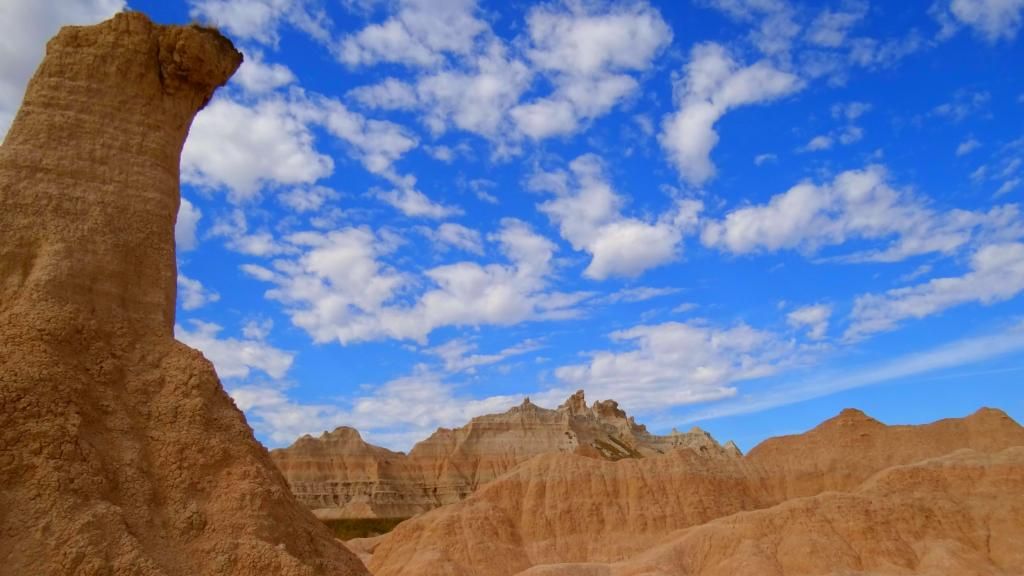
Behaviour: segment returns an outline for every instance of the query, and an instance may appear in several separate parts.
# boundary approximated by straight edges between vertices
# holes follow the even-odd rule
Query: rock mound
[[[997,567],[967,574],[1016,574],[1024,570],[1024,557],[1012,555],[1008,546],[986,549],[986,537],[1010,540],[1024,536],[1018,520],[1024,501],[1013,475],[1024,471],[1024,449],[1002,451],[1024,445],[1024,429],[1000,411],[986,410],[963,419],[946,420],[923,426],[887,426],[860,413],[848,411],[805,434],[766,441],[744,457],[709,458],[697,448],[677,450],[661,456],[612,462],[570,454],[551,454],[535,458],[477,491],[465,500],[409,520],[376,542],[369,565],[376,576],[427,576],[456,574],[497,576],[562,574],[576,576],[646,575],[671,576],[744,574],[788,576],[798,574],[952,574],[940,571],[942,554],[952,554],[954,566],[969,565]],[[933,555],[932,560],[908,562],[908,554],[917,548]],[[956,452],[950,459],[928,460]],[[970,457],[955,451],[969,449]]]
[[[140,13],[123,13],[97,26],[64,28],[51,42],[0,151],[0,560],[4,574],[48,574],[170,576],[202,574],[274,574],[294,576],[366,574],[364,567],[296,500],[202,355],[173,339],[176,280],[173,229],[179,201],[179,155],[193,116],[240,65],[241,55],[217,31],[196,27],[158,27]]]
[[[613,399],[587,405],[583,391],[578,391],[556,409],[541,408],[528,399],[504,413],[474,417],[467,425],[454,429],[441,429],[415,446],[408,455],[366,444],[352,428],[340,428],[316,438],[305,436],[288,448],[272,451],[272,456],[299,499],[323,518],[381,517],[404,518],[462,500],[474,491],[536,456],[557,453],[573,454],[610,461],[660,456],[682,448],[692,448],[704,456],[731,458],[740,455],[737,447],[721,447],[709,434],[700,430],[663,436],[651,434],[623,411]]]

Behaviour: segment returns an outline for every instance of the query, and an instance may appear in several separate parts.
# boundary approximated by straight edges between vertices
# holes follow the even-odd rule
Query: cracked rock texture
[[[179,201],[179,155],[193,117],[239,66],[242,56],[218,32],[200,27],[157,26],[140,13],[124,13],[96,26],[64,28],[50,43],[0,152],[0,573],[18,575],[52,574],[146,576],[275,574],[289,576],[366,574],[364,566],[291,496],[284,480],[221,385],[211,365],[202,355],[173,339],[176,280],[173,229]]]

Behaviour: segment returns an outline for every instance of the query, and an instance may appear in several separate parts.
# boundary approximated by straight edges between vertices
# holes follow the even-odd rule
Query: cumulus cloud
[[[533,188],[553,192],[555,197],[537,206],[559,227],[562,236],[577,250],[585,251],[591,255],[591,262],[583,273],[588,277],[601,280],[613,276],[635,277],[647,270],[674,260],[678,255],[679,245],[685,232],[695,227],[702,204],[695,200],[682,200],[656,220],[650,221],[624,216],[620,212],[626,201],[612,189],[606,178],[600,159],[593,155],[584,155],[570,162],[569,172],[537,173],[533,176],[530,183]]]
[[[179,271],[177,279],[178,296],[178,300],[184,310],[189,311],[195,310],[211,303],[219,301],[220,295],[216,292],[208,289],[198,280],[186,276]]]
[[[293,103],[284,98],[274,97],[250,106],[226,97],[213,100],[194,120],[181,157],[182,178],[186,183],[213,188],[227,188],[232,201],[241,202],[254,198],[268,184],[283,185],[311,184],[331,174],[334,166],[332,159],[316,150],[311,127]]]
[[[318,96],[309,96],[297,89],[287,96],[273,95],[261,99],[252,104],[227,97],[217,98],[196,116],[182,154],[182,178],[188,183],[213,188],[227,188],[232,201],[240,203],[252,199],[266,186],[310,185],[333,173],[334,161],[316,149],[313,130],[318,125],[347,144],[351,155],[362,163],[368,171],[395,182],[403,180],[393,168],[393,163],[417,145],[417,140],[404,128],[391,122],[370,119],[350,110],[337,100]]]
[[[493,139],[499,139],[509,131],[508,111],[517,103],[532,81],[533,73],[522,61],[509,57],[507,48],[499,40],[491,40],[485,49],[471,58],[471,64],[463,69],[446,69],[423,76],[417,81],[417,94],[426,112],[425,121],[433,133],[440,134],[450,126]]]
[[[420,218],[440,219],[463,213],[460,208],[444,205],[433,201],[424,194],[411,186],[405,185],[398,188],[378,192],[377,197],[409,217]]]
[[[824,304],[818,304],[799,308],[790,312],[787,316],[787,323],[795,328],[806,328],[808,337],[813,340],[820,340],[825,337],[828,327],[829,321],[832,311],[832,306]]]
[[[202,216],[202,212],[189,201],[182,196],[175,224],[175,239],[176,249],[180,252],[189,251],[195,249],[198,244],[196,232],[198,223]]]
[[[1024,290],[1024,243],[1013,242],[983,246],[973,254],[970,261],[970,271],[959,277],[936,278],[921,284],[893,289],[881,294],[868,294],[860,296],[856,299],[851,317],[851,324],[843,336],[849,340],[855,340],[874,333],[892,330],[905,320],[923,318],[963,304],[974,303],[989,305],[1010,299]]]
[[[669,158],[684,180],[697,187],[714,176],[715,168],[709,156],[719,139],[714,127],[718,120],[730,110],[741,106],[769,102],[799,91],[804,85],[802,80],[794,74],[777,69],[765,59],[744,68],[720,44],[704,43],[693,48],[684,76],[675,86],[675,97],[678,110],[664,119],[659,139]]]
[[[191,17],[216,26],[228,32],[231,36],[273,46],[278,44],[281,26],[286,24],[302,31],[320,42],[327,42],[330,37],[330,22],[323,10],[316,8],[310,0],[189,0]]]
[[[403,63],[417,70],[413,81],[391,78],[352,90],[348,96],[365,106],[380,109],[415,109],[422,112],[422,120],[435,135],[452,127],[484,136],[496,145],[496,155],[516,153],[523,137],[537,140],[574,133],[587,121],[606,114],[638,88],[637,74],[650,68],[655,57],[668,45],[673,34],[658,12],[645,2],[626,4],[570,2],[533,7],[528,14],[525,33],[507,43],[496,36],[488,24],[477,17],[478,9],[474,1],[440,2],[433,0],[404,1],[395,5],[390,19],[371,25],[343,40],[338,57],[352,65],[365,65],[385,61]],[[522,102],[537,78],[545,78],[552,88]]]
[[[381,62],[391,62],[414,66],[436,66],[444,63],[446,55],[468,55],[473,49],[476,38],[489,29],[486,23],[476,17],[477,8],[475,0],[400,0],[397,4],[397,12],[383,23],[369,25],[357,32],[342,39],[335,52],[340,61],[350,65],[366,65]]]
[[[219,338],[222,327],[216,324],[197,320],[191,320],[191,330],[179,324],[175,326],[175,335],[178,340],[201,351],[214,365],[219,376],[226,379],[236,378],[243,379],[247,378],[255,371],[261,372],[272,378],[278,379],[283,377],[291,367],[294,357],[292,353],[278,349],[261,338]]]
[[[805,182],[771,198],[767,204],[749,206],[733,210],[721,220],[706,220],[701,236],[703,244],[737,254],[792,249],[812,253],[825,246],[836,245],[855,239],[890,241],[884,248],[845,256],[845,260],[893,262],[915,255],[935,252],[952,253],[974,240],[991,237],[1014,238],[1022,234],[1020,214],[1016,205],[997,206],[986,212],[959,210],[937,211],[925,200],[905,190],[897,190],[888,184],[886,170],[880,166],[871,166],[862,170],[852,170],[841,173],[830,183],[822,185]]]
[[[484,251],[482,237],[478,231],[456,223],[446,222],[434,229],[424,227],[418,230],[429,239],[439,251],[446,251],[453,248],[477,255],[483,255]]]
[[[376,234],[367,228],[347,228],[326,233],[306,232],[291,235],[284,240],[301,253],[295,258],[275,260],[273,270],[255,264],[242,267],[251,276],[276,285],[266,293],[268,297],[282,302],[295,325],[306,330],[318,343],[336,340],[343,344],[368,340],[394,339],[426,342],[427,336],[437,328],[448,326],[510,325],[529,320],[565,318],[575,314],[574,306],[587,295],[553,292],[548,289],[547,282],[555,247],[550,241],[534,232],[523,222],[507,219],[492,237],[510,264],[481,264],[465,261],[440,266],[426,270],[421,277],[400,273],[382,261],[390,248]],[[420,285],[427,285],[418,295],[410,292]]]
[[[387,78],[379,83],[357,87],[347,93],[348,97],[358,102],[365,107],[374,109],[391,110],[400,110],[411,109],[417,106],[419,101],[414,87],[402,81],[392,78]]]
[[[286,66],[276,63],[269,63],[264,61],[262,51],[251,51],[246,53],[242,65],[232,78],[232,82],[236,83],[250,94],[263,94],[294,83],[296,78],[293,72]]]
[[[758,330],[742,324],[724,330],[695,322],[686,323],[668,322],[655,325],[643,325],[612,333],[611,340],[628,345],[627,350],[592,352],[588,363],[558,367],[554,374],[570,387],[585,388],[590,396],[613,397],[632,410],[653,410],[726,398],[736,394],[735,382],[773,374],[793,356],[791,346],[782,342],[772,333]]]
[[[992,44],[1003,40],[1010,41],[1015,39],[1020,29],[1024,10],[1024,0],[952,0],[939,8],[937,14],[943,27],[939,37],[947,37],[955,33],[956,29],[961,26],[966,26]]]
[[[125,7],[125,0],[82,0],[71,2],[64,0],[5,0],[0,7],[0,58],[0,142],[6,133],[22,100],[28,81],[43,57],[47,41],[56,34],[61,26],[93,24],[111,17]]]
[[[312,186],[310,187],[299,187],[283,192],[277,196],[278,201],[287,207],[299,213],[305,213],[319,210],[323,206],[329,201],[337,199],[339,195],[337,191],[323,186]]]
[[[649,69],[654,58],[671,42],[672,32],[656,10],[643,2],[631,5],[601,6],[599,10],[587,11],[582,4],[573,4],[564,9],[550,5],[533,8],[527,17],[530,45],[526,53],[535,68],[551,76],[555,89],[552,94],[515,107],[510,112],[520,132],[537,140],[552,136],[569,134],[577,130],[581,121],[605,114],[620,101],[635,90],[639,83],[628,73]]]

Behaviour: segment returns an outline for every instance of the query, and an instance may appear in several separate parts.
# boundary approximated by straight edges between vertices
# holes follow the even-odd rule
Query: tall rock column
[[[97,26],[64,28],[51,42],[0,151],[0,574],[43,574],[172,576],[197,574],[362,575],[366,570],[294,497],[202,355],[173,339],[176,274],[173,227],[179,203],[179,156],[193,117],[240,66],[241,54],[218,32],[200,27],[157,26],[140,13],[123,13]]]

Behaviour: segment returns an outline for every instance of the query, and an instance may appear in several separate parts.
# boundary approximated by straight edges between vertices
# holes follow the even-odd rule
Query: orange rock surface
[[[148,576],[273,574],[295,576],[367,574],[364,567],[289,492],[286,483],[201,354],[173,339],[176,277],[173,230],[179,202],[179,155],[193,117],[239,66],[242,56],[218,32],[198,27],[155,26],[143,14],[127,12],[97,26],[64,28],[49,44],[0,153],[0,573]]]
[[[536,456],[555,453],[572,453],[610,461],[663,455],[685,445],[723,456],[740,456],[734,446],[723,448],[708,435],[699,430],[665,436],[652,435],[610,400],[587,405],[581,390],[556,409],[544,409],[527,400],[504,413],[481,416],[456,429],[441,429],[414,447],[408,455],[367,444],[354,429],[342,427],[316,438],[306,435],[287,448],[272,451],[272,456],[299,499],[323,518],[410,517],[438,507],[460,501],[484,485]]]
[[[1024,572],[1024,557],[1008,543],[1022,539],[1024,454],[1024,429],[1002,412],[985,409],[970,416],[922,426],[887,426],[856,411],[846,411],[805,434],[768,440],[741,459],[682,448],[661,456],[612,462],[569,454],[552,454],[535,458],[487,485],[463,501],[411,519],[363,550],[376,576],[435,575],[511,576],[515,575],[636,576],[871,574],[1018,574]]]

